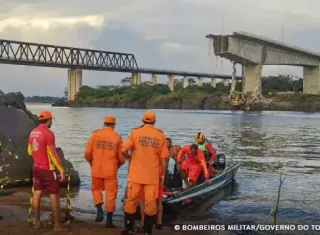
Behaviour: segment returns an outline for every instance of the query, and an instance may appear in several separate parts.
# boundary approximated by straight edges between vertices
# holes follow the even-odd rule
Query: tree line
[[[133,101],[142,98],[146,98],[159,95],[165,95],[172,93],[167,84],[157,84],[151,87],[151,82],[144,82],[134,88],[131,87],[131,77],[126,77],[121,80],[121,84],[117,86],[98,86],[96,87],[82,86],[77,94],[77,99],[101,99],[111,97],[117,98],[115,99]],[[302,92],[303,88],[303,80],[292,76],[281,75],[275,76],[262,77],[262,89],[263,93],[276,92]],[[183,78],[181,79],[174,79],[174,93],[187,93],[191,95],[194,93],[206,93],[219,92],[227,94],[230,90],[230,83],[228,87],[226,87],[223,82],[218,82],[215,88],[211,87],[211,83],[203,83],[203,87],[198,87],[196,78],[189,78],[189,85],[187,88],[183,88]],[[241,91],[242,81],[237,81],[236,90]]]
[[[60,97],[44,96],[28,96],[24,98],[25,103],[26,102],[39,103],[53,103],[62,98]]]

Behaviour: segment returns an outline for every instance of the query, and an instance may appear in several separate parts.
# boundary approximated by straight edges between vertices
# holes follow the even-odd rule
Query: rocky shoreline
[[[19,92],[11,92],[6,94],[0,90],[0,188],[8,187],[12,187],[32,184],[32,158],[29,157],[27,153],[27,144],[29,135],[32,129],[33,129],[38,125],[37,116],[31,113],[27,108],[24,102],[24,96]],[[57,148],[57,151],[61,158],[65,170],[71,177],[70,185],[75,186],[80,185],[80,178],[78,172],[73,167],[72,163],[65,159],[63,152],[61,148]],[[66,186],[66,181],[60,185],[62,186]]]
[[[130,102],[108,102],[94,101],[86,102],[80,101],[68,102],[64,100],[60,100],[51,105],[54,107],[87,107],[110,108],[148,109],[170,109],[193,110],[232,110],[255,111],[290,111],[313,112],[320,112],[320,96],[316,95],[307,95],[298,93],[296,94],[281,94],[261,100],[252,104],[248,110],[243,107],[236,107],[232,105],[227,95],[211,95],[195,99],[183,99],[176,97],[164,96],[154,97],[146,100],[142,99]]]

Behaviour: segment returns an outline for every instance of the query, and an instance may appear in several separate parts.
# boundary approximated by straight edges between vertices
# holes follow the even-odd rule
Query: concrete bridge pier
[[[304,66],[303,69],[303,93],[310,94],[320,94],[320,65],[317,67],[310,67]]]
[[[152,85],[156,85],[157,83],[157,78],[156,74],[152,74]]]
[[[137,82],[137,73],[132,73],[131,78],[131,85],[132,87],[136,86]]]
[[[69,69],[68,72],[68,101],[74,101],[76,97],[76,95],[79,91],[79,90],[82,85],[82,70],[80,69]]]
[[[198,86],[201,87],[203,86],[203,82],[204,78],[203,77],[199,77],[197,78],[198,80]]]
[[[216,88],[216,79],[215,78],[211,78],[211,86],[212,88]]]
[[[141,84],[141,74],[137,73],[132,73],[131,80],[131,85],[134,87],[140,84]]]
[[[228,80],[224,80],[223,84],[225,85],[223,86],[227,86],[225,87],[229,86],[229,81]]]
[[[184,76],[183,83],[183,88],[185,88],[189,86],[189,81],[187,76]]]
[[[174,89],[174,76],[170,75],[168,75],[168,86],[172,92]]]
[[[242,82],[242,92],[254,92],[256,89],[257,88],[261,91],[261,68],[262,70],[261,65],[243,65],[242,68],[243,77]]]

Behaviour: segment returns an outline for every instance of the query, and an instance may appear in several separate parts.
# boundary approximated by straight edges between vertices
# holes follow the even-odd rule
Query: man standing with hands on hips
[[[55,170],[58,170],[60,174],[60,182],[65,180],[65,175],[61,160],[57,152],[56,153],[55,137],[54,133],[50,130],[53,118],[51,113],[47,111],[42,111],[39,115],[39,125],[30,132],[28,143],[28,155],[33,157],[33,186],[34,190],[33,199],[33,205],[35,217],[35,221],[34,228],[41,229],[40,214],[40,202],[43,191],[50,196],[54,221],[54,231],[67,231],[69,230],[61,225],[59,194],[59,182]]]
[[[85,158],[90,164],[91,168],[92,184],[91,186],[94,203],[97,209],[97,214],[96,221],[101,222],[104,217],[102,206],[104,201],[103,198],[102,191],[105,191],[107,219],[105,227],[110,228],[114,227],[112,219],[115,208],[115,204],[118,191],[118,184],[117,177],[118,169],[125,163],[125,159],[122,154],[121,150],[122,140],[121,136],[114,130],[116,122],[115,116],[106,116],[104,119],[104,128],[94,131],[87,143],[85,151]]]
[[[130,160],[128,176],[127,197],[124,204],[125,222],[125,229],[122,233],[122,235],[128,235],[133,233],[135,216],[138,202],[140,198],[140,193],[143,189],[144,195],[144,200],[145,206],[144,210],[145,216],[143,229],[145,234],[148,235],[152,234],[152,226],[156,223],[157,207],[157,203],[159,184],[164,184],[164,177],[167,170],[167,160],[169,154],[164,133],[160,130],[155,128],[156,116],[153,111],[146,111],[143,116],[142,120],[144,125],[137,128],[133,129],[122,146],[122,151],[125,157]],[[162,161],[162,168],[163,172],[161,177],[159,173],[161,164]],[[132,153],[129,155],[129,150]]]

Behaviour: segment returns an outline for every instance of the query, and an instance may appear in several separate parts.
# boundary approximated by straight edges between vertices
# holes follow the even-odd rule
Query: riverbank
[[[4,234],[18,235],[22,234],[27,235],[57,234],[52,231],[52,225],[49,218],[51,217],[50,207],[48,198],[42,199],[42,209],[41,216],[43,224],[43,228],[37,230],[33,228],[31,224],[27,223],[29,203],[29,193],[25,192],[16,192],[12,194],[10,193],[5,196],[1,195],[0,210],[3,218],[0,221],[1,232]],[[104,223],[98,223],[94,222],[94,215],[87,213],[83,213],[75,212],[75,219],[70,226],[70,231],[66,234],[75,235],[85,235],[89,234],[96,235],[110,234],[116,235],[120,235],[123,225],[121,218],[115,218],[114,221],[116,228],[112,229],[108,229],[104,228]],[[233,235],[236,233],[225,231],[209,231],[195,231],[183,232],[174,230],[173,226],[164,226],[162,231],[154,229],[153,234],[158,235],[166,234],[171,235],[195,234],[210,235]]]
[[[51,104],[56,102],[61,99],[66,99],[61,97],[44,96],[26,96],[25,98],[24,96],[24,101],[30,103],[38,103]]]
[[[220,92],[209,94],[198,92],[200,93],[190,95],[190,97],[186,96],[182,96],[176,93],[152,97],[147,99],[143,98],[133,101],[119,100],[115,101],[113,96],[107,99],[78,99],[73,102],[63,103],[59,105],[52,105],[55,106],[80,107],[94,107],[117,108],[146,109],[170,109],[193,110],[245,110],[244,107],[237,107],[232,105],[228,95]],[[264,99],[254,103],[250,106],[250,110],[246,111],[290,111],[313,112],[320,112],[320,95],[311,95],[300,93],[285,93],[280,94],[266,95]]]
[[[183,80],[174,80],[174,91],[170,90],[167,84],[160,84],[152,85],[147,82],[142,83],[133,88],[130,83],[130,78],[123,79],[120,86],[100,86],[96,87],[82,86],[76,96],[74,101],[70,102],[61,99],[54,103],[53,106],[84,107],[128,108],[135,109],[170,109],[193,110],[239,110],[262,111],[266,110],[271,111],[292,111],[315,112],[320,111],[320,95],[310,95],[302,93],[302,79],[294,80],[289,76],[279,76],[277,77],[270,77],[262,78],[262,89],[264,98],[247,105],[250,100],[250,96],[246,97],[241,106],[234,106],[229,97],[231,84],[226,86],[223,82],[217,83],[215,88],[205,83],[200,87],[197,85],[195,80],[190,79],[188,87],[183,88]],[[241,81],[236,84],[236,90],[242,90],[242,86]]]
[[[42,198],[41,213],[42,229],[34,229],[32,225],[27,222],[29,205],[29,198],[30,194],[25,190],[22,191],[0,195],[1,199],[0,204],[0,209],[2,218],[0,221],[1,232],[4,234],[18,235],[22,234],[27,235],[47,234],[46,235],[56,234],[52,229],[52,225],[51,221],[52,217],[51,210],[48,197]],[[242,221],[235,222],[236,218],[230,217],[220,218],[218,217],[213,220],[203,222],[206,220],[192,220],[182,223],[166,224],[165,222],[162,230],[153,230],[153,235],[184,235],[188,234],[203,235],[245,235],[249,234],[254,235],[264,235],[271,234],[271,231],[262,231],[258,232],[250,231],[243,231],[239,230],[235,231],[226,231],[227,224],[249,224],[244,217]],[[75,218],[69,226],[70,231],[66,234],[73,235],[85,235],[89,234],[96,235],[111,234],[116,235],[120,235],[123,228],[123,220],[121,215],[115,215],[114,220],[115,228],[111,229],[104,228],[104,223],[97,223],[94,221],[95,215],[91,213],[80,211],[75,207],[74,214]],[[178,225],[180,226],[185,225],[215,225],[222,230],[214,231],[193,230],[185,231],[178,231],[174,229]],[[300,234],[298,235],[305,234],[300,231],[277,231],[277,234],[287,235]],[[60,216],[63,218],[64,213]],[[140,234],[136,232],[135,235]],[[63,202],[61,207],[63,208]]]

